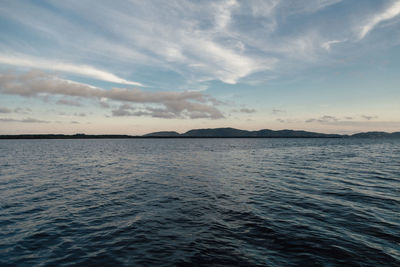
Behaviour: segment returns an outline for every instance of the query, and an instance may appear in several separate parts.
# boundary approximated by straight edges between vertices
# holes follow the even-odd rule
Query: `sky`
[[[183,1],[177,0],[127,1],[89,1],[85,0],[47,1],[2,0],[0,7],[0,134],[45,134],[50,133],[123,134],[136,135],[159,131],[171,131],[184,132],[190,129],[228,127],[251,130],[268,129],[298,129],[328,133],[352,133],[366,131],[400,131],[400,0],[265,0]]]

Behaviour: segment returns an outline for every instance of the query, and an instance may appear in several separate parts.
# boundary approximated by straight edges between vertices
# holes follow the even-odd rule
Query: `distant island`
[[[180,134],[174,131],[165,131],[155,132],[139,136],[127,135],[89,135],[80,133],[72,135],[56,134],[32,134],[10,135],[0,135],[0,139],[112,139],[135,138],[400,138],[400,132],[386,133],[388,132],[364,132],[351,135],[328,134],[298,130],[272,130],[266,129],[255,131],[250,131],[231,128],[214,128],[212,129],[198,129],[190,130],[184,133]]]

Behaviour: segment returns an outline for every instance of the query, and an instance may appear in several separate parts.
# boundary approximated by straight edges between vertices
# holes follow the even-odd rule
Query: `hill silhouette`
[[[69,135],[59,134],[34,134],[12,135],[0,135],[0,139],[111,139],[134,138],[400,138],[400,132],[395,132],[391,133],[374,131],[358,133],[351,135],[329,134],[305,131],[301,130],[275,130],[265,129],[254,131],[242,130],[228,127],[226,128],[219,128],[197,129],[190,130],[184,133],[180,134],[174,131],[164,131],[149,133],[141,136],[123,135],[89,135],[80,133],[80,134]]]

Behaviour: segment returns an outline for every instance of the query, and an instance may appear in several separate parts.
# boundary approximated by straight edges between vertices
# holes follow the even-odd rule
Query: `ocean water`
[[[0,266],[91,266],[153,266],[188,265],[255,266],[400,266],[400,140],[338,139],[116,139],[112,140],[0,140]]]

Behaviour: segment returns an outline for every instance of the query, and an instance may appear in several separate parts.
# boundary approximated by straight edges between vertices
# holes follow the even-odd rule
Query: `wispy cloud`
[[[96,68],[91,66],[85,65],[80,65],[72,64],[56,61],[46,59],[34,58],[23,55],[16,56],[12,56],[0,54],[0,64],[5,64],[15,66],[41,69],[57,71],[70,73],[75,74],[79,76],[84,76],[104,81],[116,83],[123,84],[138,86],[143,86],[143,84],[136,82],[127,80],[119,77],[109,72],[102,70]]]
[[[321,46],[325,49],[329,51],[330,49],[331,51],[331,46],[335,44],[341,43],[346,41],[346,39],[342,40],[332,40],[322,43]]]
[[[165,108],[155,107],[135,107],[131,105],[127,104],[123,104],[116,109],[112,110],[112,116],[116,117],[133,116],[146,116],[156,118],[172,119],[173,118],[183,118],[187,117],[191,119],[197,119],[204,118],[217,119],[221,118],[221,114],[213,112],[205,112],[204,108],[199,110],[177,112],[173,108],[166,106]]]
[[[201,83],[205,81],[218,80],[228,84],[234,84],[242,82],[251,83],[253,74],[260,73],[274,75],[285,73],[294,66],[301,68],[326,60],[327,52],[334,49],[336,44],[354,38],[354,27],[362,38],[381,22],[397,16],[399,12],[399,1],[395,3],[382,13],[375,15],[354,12],[359,21],[367,21],[360,27],[348,14],[340,13],[340,23],[325,23],[318,17],[312,17],[318,12],[323,11],[338,3],[352,9],[352,3],[340,0],[313,0],[305,1],[253,0],[249,1],[219,0],[210,2],[177,0],[164,2],[144,1],[131,1],[124,3],[113,3],[98,0],[95,8],[91,3],[83,1],[70,2],[58,1],[52,2],[52,9],[33,3],[8,2],[1,6],[0,15],[24,26],[25,30],[32,33],[43,43],[43,47],[31,46],[29,42],[20,42],[14,39],[13,46],[4,45],[6,53],[0,54],[0,63],[18,66],[33,67],[70,73],[116,83],[138,86],[143,84],[114,74],[123,72],[124,77],[135,77],[135,70],[167,70],[174,73],[187,82]],[[152,85],[158,81],[150,74],[151,78],[144,83]],[[316,22],[310,23],[309,18],[314,18]],[[41,54],[41,58],[33,57]],[[86,60],[88,64],[80,64]],[[111,70],[103,70],[104,66]]]
[[[100,98],[98,101],[99,106],[103,108],[110,108],[110,104],[108,103],[108,99],[103,97],[104,98]]]
[[[280,123],[286,123],[284,124],[293,123],[299,123],[300,121],[300,120],[293,118],[288,118],[284,119],[280,118],[277,118],[276,121]]]
[[[251,113],[255,113],[257,111],[254,109],[247,108],[243,108],[239,110],[241,111],[239,112],[245,113],[249,113],[247,114]]]
[[[57,104],[66,105],[70,106],[81,107],[82,105],[79,101],[71,99],[63,98],[61,99],[60,99],[56,102]]]
[[[308,123],[316,122],[321,123],[327,123],[336,122],[340,120],[336,117],[328,115],[325,115],[319,118],[311,118],[306,120],[305,122]]]
[[[342,2],[344,0],[310,0],[306,1],[281,1],[281,5],[285,7],[285,9],[288,14],[311,13],[313,13],[328,7],[335,4]]]
[[[0,113],[11,113],[24,114],[28,114],[32,112],[33,111],[29,108],[24,108],[18,107],[14,109],[12,109],[5,107],[0,107]]]
[[[112,110],[112,116],[116,117],[131,116],[147,116],[155,118],[162,118],[166,119],[177,118],[177,114],[176,114],[172,112],[167,108],[158,108],[148,107],[140,108],[136,108],[130,105],[125,104],[120,106],[119,105],[119,109]],[[192,113],[191,115],[190,113],[190,118],[194,118],[197,116]],[[204,118],[204,114],[201,114],[203,115],[199,118]]]
[[[234,8],[239,6],[238,2],[234,0],[228,0],[222,3],[223,4],[216,5],[217,13],[215,17],[215,24],[216,30],[222,30],[226,28],[229,24],[231,20],[231,10]]]
[[[18,107],[14,109],[14,112],[20,114],[27,114],[32,113],[32,110],[31,109],[27,107],[23,108],[22,107]]]
[[[0,121],[3,122],[13,122],[30,123],[50,123],[50,121],[41,120],[32,118],[19,119],[7,118],[0,118]]]
[[[363,115],[361,115],[362,118],[368,120],[368,121],[374,119],[379,118],[377,116]]]
[[[0,113],[10,113],[13,111],[11,109],[4,107],[0,107]]]
[[[382,12],[375,15],[370,19],[367,22],[367,23],[362,26],[359,33],[359,38],[362,39],[380,23],[384,21],[392,19],[400,14],[400,1],[396,1],[390,6]]]
[[[351,125],[352,123],[356,124],[357,123],[361,124],[367,122],[365,121],[372,122],[378,122],[373,120],[378,118],[378,116],[363,115],[357,116],[356,117],[352,116],[338,117],[329,115],[325,115],[317,118],[311,118],[304,121],[307,123],[319,123],[323,124],[342,125]]]
[[[286,113],[286,111],[284,110],[277,109],[273,109],[272,112],[273,115],[277,115]]]
[[[112,110],[112,116],[117,117],[130,116],[134,116],[133,110],[135,110],[135,106],[134,108],[131,104],[122,104],[116,109]]]

